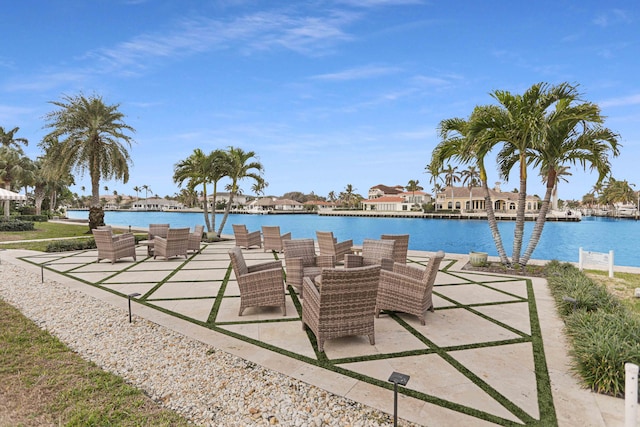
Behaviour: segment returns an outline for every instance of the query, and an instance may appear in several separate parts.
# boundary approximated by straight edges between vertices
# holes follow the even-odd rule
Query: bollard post
[[[45,282],[44,281],[44,264],[41,264],[41,283]]]
[[[639,366],[632,363],[625,363],[625,427],[636,427],[638,396],[638,378]]]
[[[131,303],[131,299],[132,297],[136,297],[142,295],[139,293],[132,293],[127,295],[128,297],[128,303],[129,319],[129,323],[132,323]]]
[[[408,382],[410,378],[408,375],[402,374],[397,372],[393,372],[387,381],[394,383],[394,421],[393,423],[394,427],[397,427],[397,416],[398,394],[397,396],[398,388],[398,384],[405,386]]]

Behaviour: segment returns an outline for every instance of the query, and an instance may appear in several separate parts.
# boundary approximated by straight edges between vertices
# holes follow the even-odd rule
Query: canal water
[[[283,233],[291,231],[293,238],[315,238],[315,231],[332,231],[339,240],[353,239],[354,244],[361,244],[364,238],[378,238],[382,234],[410,234],[409,249],[431,251],[441,250],[452,253],[467,253],[472,250],[487,252],[491,255],[498,255],[486,220],[464,220],[397,218],[380,218],[337,216],[320,216],[312,214],[291,214],[269,215],[230,214],[222,234],[233,235],[232,224],[245,224],[250,231],[257,230],[263,225],[279,225]],[[581,222],[547,222],[540,241],[531,258],[577,262],[580,246],[586,251],[605,252],[614,251],[614,265],[640,266],[640,255],[636,253],[640,239],[640,222],[630,219],[620,219],[597,217],[583,217]],[[168,223],[173,227],[190,227],[204,223],[203,213],[106,211],[104,220],[108,225],[146,227],[151,223]],[[499,222],[499,227],[507,254],[512,252],[514,221]],[[88,219],[88,211],[68,211],[68,218]],[[528,221],[525,226],[525,246],[529,239],[534,223]],[[222,214],[216,214],[216,229],[220,223]]]

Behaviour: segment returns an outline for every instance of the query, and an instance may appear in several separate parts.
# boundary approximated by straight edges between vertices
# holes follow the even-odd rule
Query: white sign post
[[[625,363],[625,427],[636,427],[638,394],[638,378],[639,366],[632,363]]]
[[[582,271],[585,264],[588,265],[603,267],[603,266],[608,267],[609,277],[612,278],[614,277],[613,269],[614,261],[614,251],[610,249],[609,253],[602,253],[590,251],[584,251],[581,246],[579,249],[579,270]]]

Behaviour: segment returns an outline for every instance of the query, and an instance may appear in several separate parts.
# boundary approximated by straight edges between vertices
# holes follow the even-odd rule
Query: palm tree
[[[137,192],[136,193],[136,201],[140,200],[139,199],[138,195],[141,190],[141,188],[137,186],[135,186],[134,188],[133,186],[133,191]]]
[[[148,192],[153,190],[151,190],[150,186],[145,184],[141,187],[145,192],[145,210],[149,209],[148,208]]]
[[[511,169],[518,164],[519,169],[520,189],[518,195],[518,202],[515,223],[512,262],[516,264],[520,263],[520,256],[523,242],[527,188],[527,178],[528,152],[542,143],[546,132],[545,112],[555,104],[573,100],[575,89],[566,82],[556,86],[550,86],[544,83],[538,83],[527,89],[523,95],[514,95],[507,91],[497,90],[490,95],[500,104],[480,107],[481,112],[474,121],[472,134],[483,132],[491,145],[502,144],[497,161],[502,179],[508,180]]]
[[[461,171],[460,175],[462,179],[462,184],[467,186],[469,190],[469,210],[473,210],[472,201],[472,195],[473,187],[480,185],[479,173],[475,165],[471,165],[466,169]]]
[[[22,144],[26,146],[28,145],[28,140],[24,138],[16,138],[15,135],[19,130],[19,127],[16,127],[9,131],[5,131],[5,129],[0,126],[0,146],[8,148],[12,148],[18,151],[23,155]]]
[[[444,180],[445,186],[450,187],[451,189],[452,203],[451,207],[452,211],[455,208],[454,203],[454,184],[460,181],[460,175],[457,170],[457,165],[455,168],[449,164],[446,168],[442,169],[442,173],[444,174]]]
[[[0,146],[0,180],[4,185],[4,189],[11,190],[12,184],[24,182],[31,182],[34,178],[34,173],[35,167],[32,161],[27,157],[23,155],[22,151],[6,146]],[[7,219],[10,215],[10,200],[4,200],[4,215]]]
[[[569,172],[570,168],[569,166],[559,166],[556,170],[556,181],[553,187],[551,195],[551,202],[550,209],[555,210],[559,210],[558,203],[558,184],[560,181],[569,182],[566,176],[571,176],[573,175]],[[541,170],[542,182],[546,184],[549,177],[548,170]]]
[[[239,182],[246,178],[250,178],[260,184],[264,182],[262,175],[264,168],[262,164],[256,160],[250,161],[256,157],[256,153],[252,151],[244,151],[243,149],[235,147],[229,147],[225,154],[226,160],[222,169],[224,176],[228,176],[231,180],[229,187],[230,191],[229,198],[220,226],[217,232],[218,236],[221,234],[229,214],[234,196],[239,193]]]
[[[485,165],[485,158],[492,149],[495,143],[491,140],[486,138],[486,133],[481,131],[475,133],[471,132],[475,120],[479,120],[478,115],[483,113],[477,106],[468,121],[460,118],[446,119],[440,122],[438,129],[441,141],[433,152],[431,162],[426,168],[430,171],[440,171],[446,161],[453,159],[465,164],[475,164],[478,168],[479,178],[484,194],[484,205],[487,216],[487,221],[502,265],[511,265],[506,254],[498,226],[488,185],[488,180]]]
[[[335,192],[336,191],[330,191],[328,194],[328,200],[331,202],[335,202],[337,199]]]
[[[66,173],[74,169],[81,172],[88,171],[91,180],[92,198],[89,216],[89,228],[93,229],[104,223],[104,214],[99,198],[100,179],[115,179],[127,184],[129,177],[129,166],[131,162],[128,150],[134,140],[125,131],[136,132],[133,128],[122,121],[125,116],[119,110],[120,104],[107,105],[101,97],[95,95],[87,97],[81,94],[74,96],[65,96],[62,101],[54,101],[50,103],[60,108],[44,116],[48,123],[44,126],[53,129],[42,142],[46,148],[48,139],[62,140],[49,146],[55,150],[52,154],[58,163],[60,173]]]
[[[580,164],[585,170],[587,166],[598,173],[598,181],[603,180],[610,172],[609,155],[618,156],[617,135],[599,125],[604,121],[596,104],[588,103],[574,104],[580,97],[575,87],[567,86],[561,89],[562,99],[554,103],[553,107],[544,112],[542,119],[542,126],[537,130],[538,134],[534,138],[534,142],[525,154],[526,162],[534,167],[538,167],[544,176],[543,180],[546,184],[546,192],[533,229],[532,234],[522,258],[516,261],[522,266],[526,265],[539,241],[545,222],[554,190],[562,177],[569,175],[567,164]],[[513,152],[510,156],[504,157],[504,166],[515,162],[516,156]]]
[[[192,155],[175,165],[173,179],[180,187],[184,181],[188,180],[187,188],[192,193],[198,185],[203,185],[203,191],[202,193],[204,201],[203,211],[205,219],[205,224],[209,233],[215,231],[215,210],[217,187],[217,182],[225,176],[225,168],[226,154],[221,150],[215,150],[206,156],[201,149],[195,149]],[[209,218],[207,185],[213,183],[213,205],[211,215]]]
[[[352,199],[354,195],[355,190],[352,184],[347,184],[344,191],[345,200],[349,208],[351,207]]]

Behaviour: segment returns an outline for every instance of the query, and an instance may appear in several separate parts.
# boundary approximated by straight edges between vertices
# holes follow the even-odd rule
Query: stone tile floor
[[[375,320],[376,344],[371,346],[366,337],[349,337],[326,341],[324,353],[318,353],[313,334],[302,330],[300,316],[301,302],[294,293],[287,292],[287,315],[283,317],[279,308],[249,308],[239,317],[239,290],[226,253],[235,242],[219,242],[202,246],[201,251],[188,257],[164,260],[147,257],[145,247],[137,247],[137,263],[126,257],[113,265],[107,261],[95,262],[97,253],[93,250],[69,253],[30,254],[19,259],[43,270],[43,274],[61,274],[75,286],[117,305],[125,306],[128,293],[139,293],[133,313],[200,339],[229,352],[336,393],[388,412],[393,412],[392,386],[387,379],[395,371],[410,375],[409,383],[400,389],[399,416],[410,421],[432,425],[566,425],[605,426],[622,424],[625,402],[581,390],[569,371],[562,327],[543,279],[473,273],[459,270],[466,262],[465,256],[447,255],[438,274],[434,291],[435,312],[428,314],[425,327],[413,315],[385,314]],[[272,260],[279,255],[259,249],[243,250],[248,264]],[[420,266],[427,263],[429,252],[409,251],[409,263]]]

